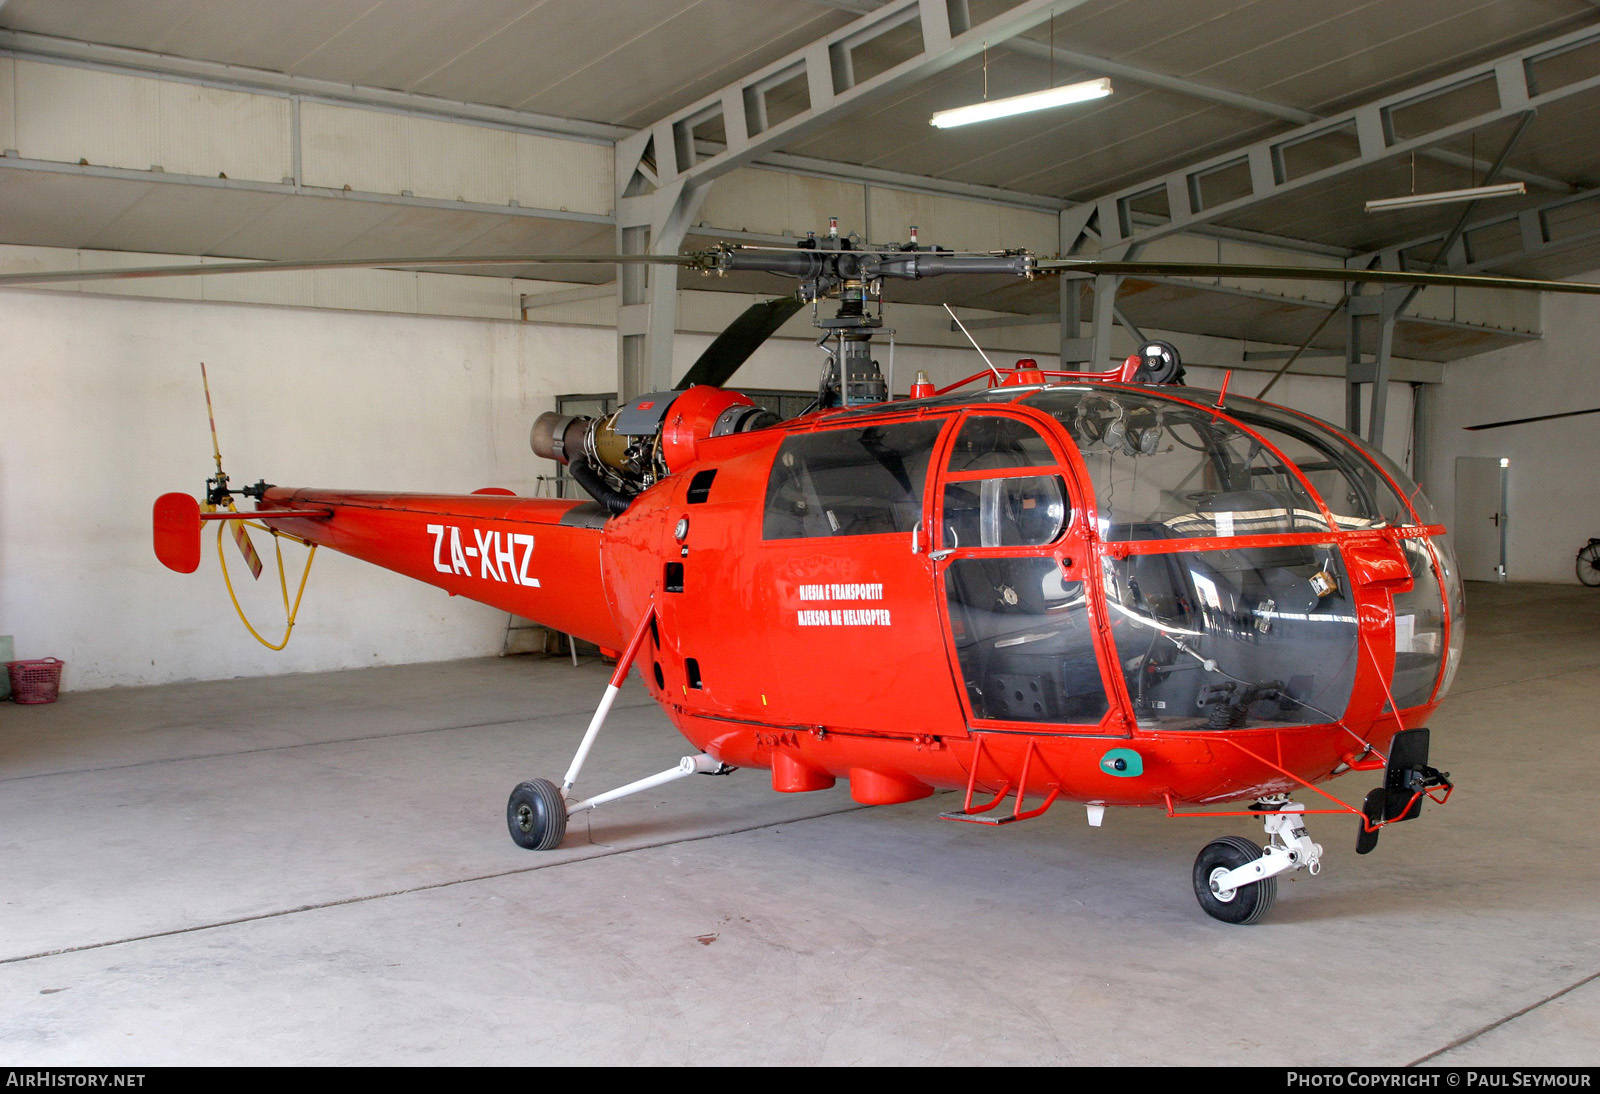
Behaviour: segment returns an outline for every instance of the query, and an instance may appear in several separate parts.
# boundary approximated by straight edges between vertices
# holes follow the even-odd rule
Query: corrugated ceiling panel
[[[866,234],[866,188],[860,184],[747,167],[718,180],[707,197],[697,223],[714,234],[716,229],[802,237],[808,232],[825,233],[829,216],[838,216],[842,233]],[[874,221],[873,230],[879,241],[893,237]]]
[[[7,244],[0,244],[0,269],[7,273],[24,273],[75,270],[82,268],[80,253],[72,250]],[[80,286],[74,282],[61,287],[72,292],[79,290]]]
[[[613,204],[613,155],[609,146],[519,133],[496,128],[405,116],[383,111],[304,103],[301,118],[303,173],[306,185],[389,194],[412,192],[415,196],[498,205],[517,203],[525,207],[609,214]]]
[[[514,135],[509,131],[413,117],[408,123],[408,167],[409,187],[417,196],[501,205],[508,204],[514,193],[515,162]]]
[[[874,187],[869,196],[874,234],[884,237],[908,237],[910,225],[918,226],[920,239],[925,243],[959,250],[985,250],[997,246],[998,228],[994,210],[947,198]]]
[[[527,322],[613,327],[616,322],[616,298],[614,293],[586,300],[537,307],[527,312]],[[573,286],[568,283],[529,279],[518,279],[512,283],[519,294],[533,295],[570,290]],[[679,325],[681,329],[694,329],[686,327],[680,310]],[[692,294],[680,294],[680,303]]]
[[[0,224],[5,226],[5,242],[18,244],[78,248],[146,194],[152,184],[13,168],[0,169]]]
[[[337,189],[346,188],[371,192],[397,194],[409,189],[409,151],[407,118],[399,114],[306,102],[301,105],[302,180],[305,185]]]
[[[783,173],[742,168],[719,179],[709,190],[702,206],[697,224],[718,229],[759,233],[779,234],[784,230],[785,210],[788,197],[788,178]]]
[[[0,150],[14,149],[16,132],[15,117],[15,64],[10,58],[0,58]]]
[[[1312,301],[1333,305],[1343,296],[1342,283],[1240,278],[1218,278],[1219,284],[1257,292],[1263,292],[1298,300]],[[1338,265],[1332,259],[1229,241],[1219,241],[1218,261],[1313,267]]]
[[[1454,317],[1457,321],[1542,334],[1544,294],[1528,292],[1507,292],[1470,288],[1459,288],[1454,291]]]
[[[21,60],[15,62],[17,123],[16,146],[22,157],[71,163],[83,160],[95,165],[145,170],[160,162],[159,81]]]
[[[1054,215],[992,205],[974,201],[895,190],[883,187],[870,187],[869,195],[873,233],[882,240],[906,240],[911,225],[917,225],[922,242],[960,250],[987,250],[1022,247],[1048,254],[1058,249],[1058,220]]]
[[[280,182],[293,174],[291,143],[291,104],[285,97],[240,93],[173,81],[159,81],[159,163],[169,172],[211,176],[225,174],[228,178]]]
[[[825,233],[829,216],[839,217],[842,232],[855,231],[865,235],[867,226],[867,204],[865,188],[854,183],[790,174],[787,178],[787,197],[782,211],[780,229],[802,238],[809,231],[815,231],[820,235]],[[873,231],[881,236],[882,232],[874,221]]]
[[[1060,249],[1060,218],[1054,214],[999,206],[997,213],[1000,246],[1007,248],[1026,248],[1040,255],[1057,253]]]
[[[284,195],[214,187],[165,183],[145,186],[123,183],[139,197],[92,232],[85,232],[79,242],[84,247],[154,253],[218,254],[218,243],[240,225],[291,199]]]
[[[255,303],[311,307],[315,305],[315,281],[312,270],[259,274],[240,274],[198,278],[201,299],[211,301]]]
[[[522,206],[610,215],[614,206],[614,153],[609,145],[555,139],[526,134],[516,134],[514,197]]]
[[[519,296],[513,282],[498,278],[439,274],[418,276],[416,294],[417,310],[427,314],[443,314],[498,319],[517,319],[520,313]]]
[[[175,278],[147,278],[101,281],[83,285],[83,291],[100,294],[177,299],[192,299],[196,291],[191,278],[179,277]],[[143,266],[200,264],[202,260],[198,258],[145,252],[121,251],[100,251],[83,257],[81,265],[85,269],[118,269]]]
[[[417,274],[386,270],[320,270],[313,273],[315,306],[322,308],[411,312],[417,310]]]

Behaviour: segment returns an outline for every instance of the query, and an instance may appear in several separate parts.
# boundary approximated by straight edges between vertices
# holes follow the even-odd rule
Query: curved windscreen
[[[1343,715],[1353,687],[1358,657],[1357,619],[1348,578],[1336,547],[1331,544],[1298,544],[1289,546],[1218,551],[1147,553],[1103,560],[1109,618],[1117,655],[1140,725],[1201,730],[1335,722]]]
[[[1445,660],[1445,604],[1435,566],[1434,554],[1425,538],[1401,540],[1401,544],[1413,582],[1411,590],[1393,594],[1395,641],[1395,660],[1390,686],[1395,707],[1401,710],[1427,703],[1432,696]]]
[[[1304,471],[1342,527],[1396,526],[1438,523],[1436,512],[1417,484],[1386,455],[1357,436],[1321,419],[1309,418],[1254,399],[1229,396],[1227,414],[1252,427],[1273,431],[1267,438],[1278,445],[1280,436],[1289,435],[1295,450],[1283,446],[1286,455]]]
[[[1465,608],[1464,591],[1455,556],[1449,541],[1449,535],[1432,537],[1429,542],[1434,551],[1443,581],[1449,614],[1448,635],[1445,670],[1436,695],[1436,700],[1442,700],[1451,687],[1460,663],[1465,634]]]
[[[1328,532],[1332,530],[1305,486],[1266,444],[1233,422],[1208,411],[1142,392],[1083,387],[1050,389],[1024,401],[1058,420],[1075,441],[1093,482],[1101,537],[1108,540],[1133,540],[1225,537],[1267,534]]]

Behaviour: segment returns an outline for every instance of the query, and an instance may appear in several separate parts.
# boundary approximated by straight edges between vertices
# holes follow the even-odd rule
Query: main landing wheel
[[[566,831],[567,813],[566,803],[559,788],[550,780],[536,779],[518,785],[510,796],[507,807],[507,822],[511,837],[520,847],[532,850],[547,850],[555,848],[561,843]]]
[[[1262,849],[1250,840],[1234,836],[1226,836],[1211,842],[1198,855],[1193,868],[1193,886],[1200,905],[1209,916],[1224,922],[1242,925],[1255,923],[1265,916],[1275,902],[1277,891],[1277,878],[1272,877],[1242,885],[1234,889],[1217,891],[1213,882],[1232,870],[1262,857]]]

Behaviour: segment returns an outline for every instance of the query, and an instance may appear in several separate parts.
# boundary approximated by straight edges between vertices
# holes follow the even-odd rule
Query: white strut
[[[678,766],[568,806],[568,817],[603,804],[665,784],[695,774],[715,774],[724,772],[724,764],[707,754],[682,757]]]
[[[575,755],[565,775],[560,789],[563,799],[567,797],[617,696],[654,617],[654,596],[646,606],[640,622],[626,649],[620,657],[600,703],[588,726]]]
[[[570,792],[578,777],[595,740],[615,701],[654,617],[653,597],[625,651],[619,659],[605,692],[588,726],[560,787],[561,796],[566,801],[568,817],[618,799],[648,790],[694,774],[722,774],[732,770],[707,753],[683,757],[675,767],[573,804]]]
[[[1263,800],[1263,804],[1278,805],[1277,811],[1264,814],[1263,821],[1268,841],[1261,858],[1215,876],[1210,881],[1210,889],[1219,899],[1227,900],[1241,886],[1260,881],[1294,869],[1306,868],[1313,875],[1319,872],[1323,847],[1309,838],[1303,819],[1305,805],[1279,796]]]

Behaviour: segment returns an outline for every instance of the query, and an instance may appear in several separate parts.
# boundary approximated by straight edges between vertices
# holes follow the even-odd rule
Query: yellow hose
[[[280,586],[286,618],[286,629],[282,641],[275,644],[262,637],[248,619],[241,606],[231,581],[222,538],[224,529],[231,521],[218,521],[217,545],[219,560],[227,589],[237,614],[251,635],[264,646],[275,651],[284,650],[290,638],[317,547],[315,543],[308,544],[309,552],[292,608],[289,602],[287,591],[286,574],[280,543],[281,534],[269,526],[256,522],[241,520],[245,527],[256,527],[272,535],[279,572]],[[230,511],[235,508],[230,504]]]

